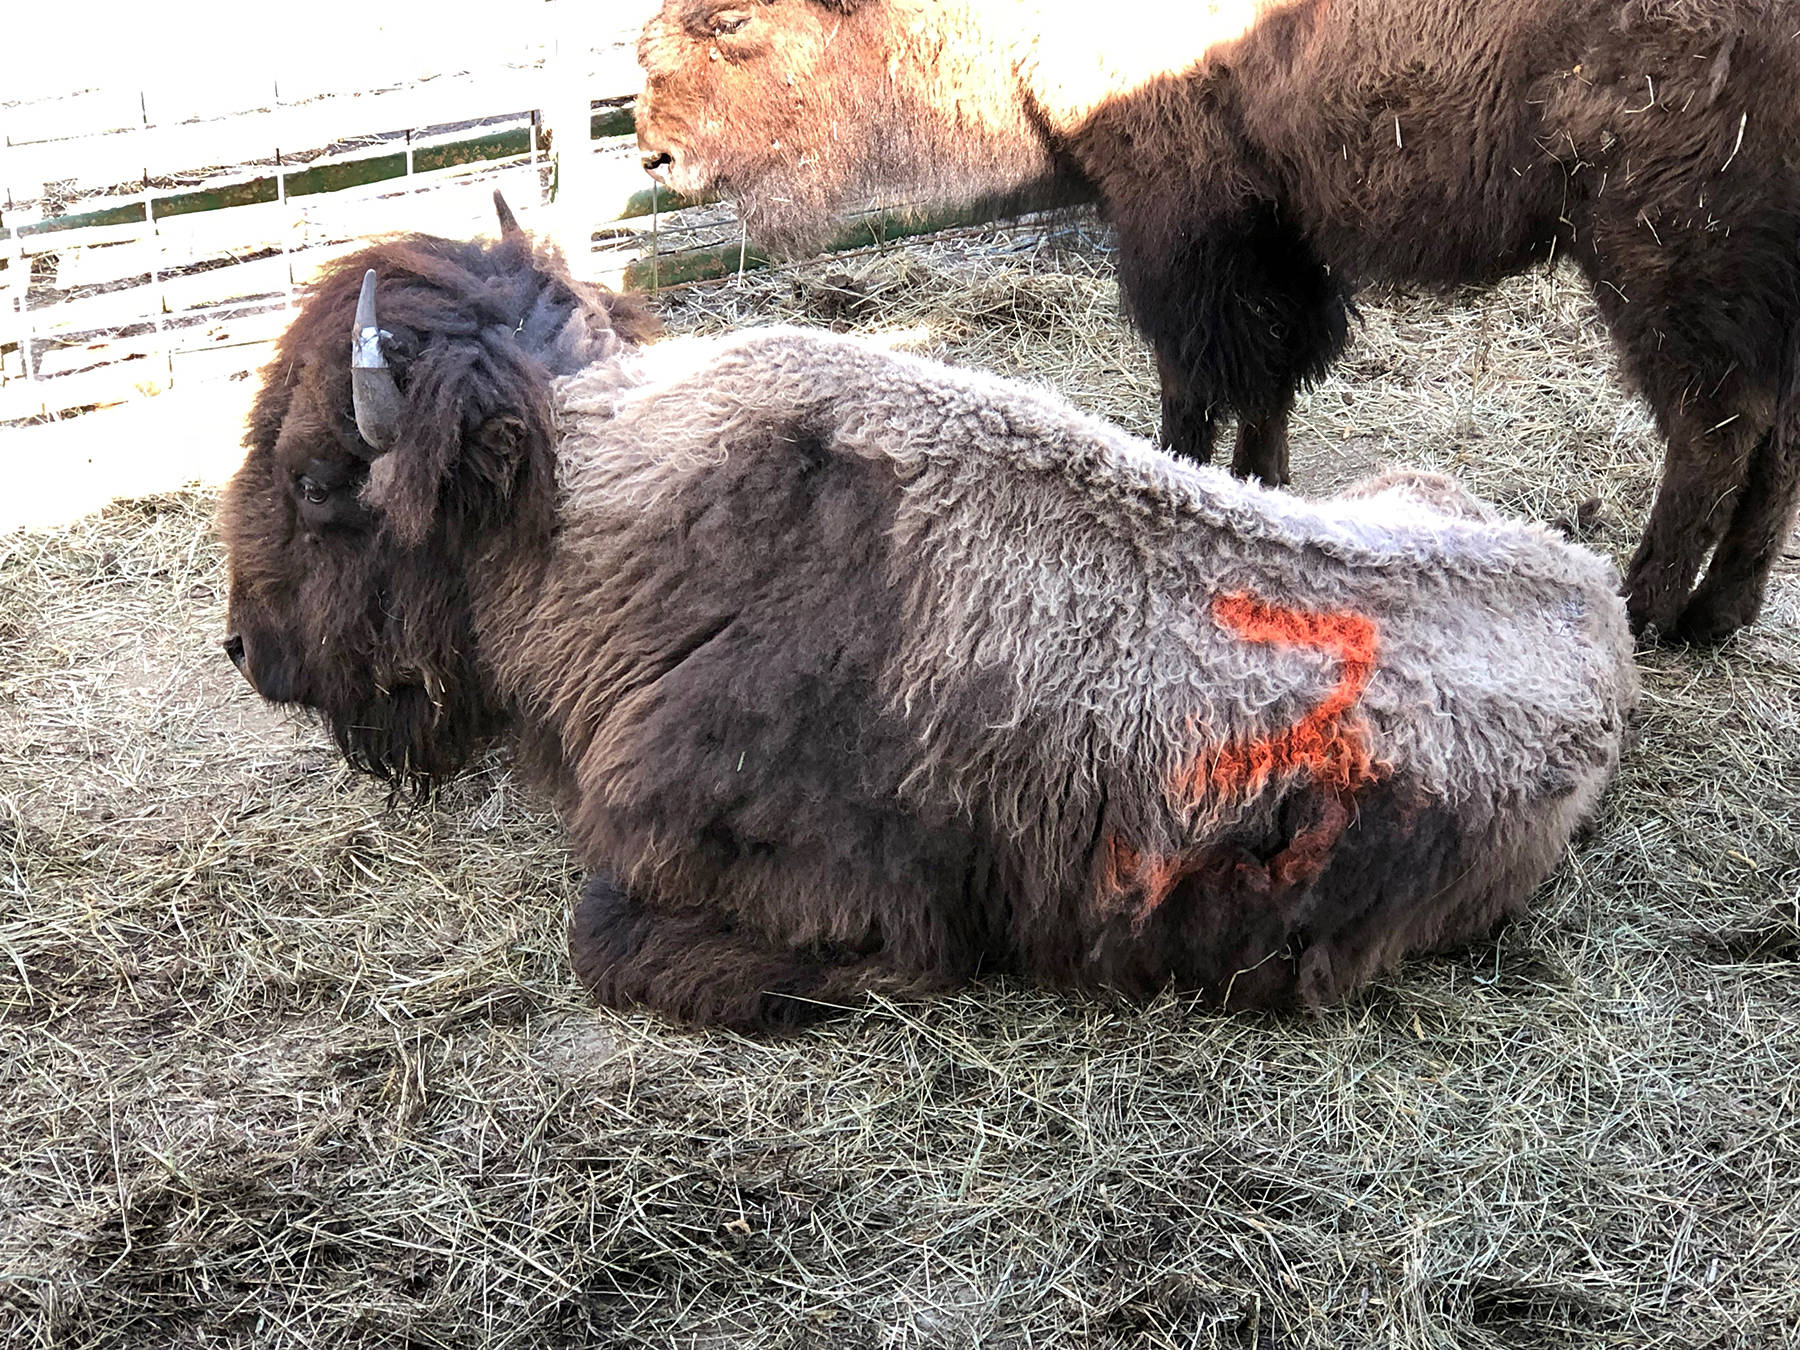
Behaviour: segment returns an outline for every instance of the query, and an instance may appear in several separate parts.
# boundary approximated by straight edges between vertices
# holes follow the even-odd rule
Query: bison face
[[[316,365],[297,374],[271,443],[253,441],[250,456],[227,490],[220,518],[231,569],[226,652],[263,698],[319,712],[350,762],[395,783],[421,787],[452,774],[499,724],[466,653],[473,650],[472,626],[460,570],[425,546],[407,546],[370,497],[371,466],[349,413],[347,381]]]
[[[647,78],[635,114],[645,170],[672,189],[691,194],[714,190],[731,192],[755,237],[773,246],[797,248],[814,241],[837,204],[866,188],[864,169],[874,157],[869,129],[891,120],[880,111],[892,105],[882,28],[886,6],[874,0],[669,0],[644,30],[638,51]]]
[[[748,232],[765,246],[792,253],[823,241],[833,215],[864,199],[910,208],[1003,199],[1053,179],[1056,168],[1035,109],[1019,82],[1020,36],[1011,25],[977,23],[977,8],[940,0],[665,0],[661,13],[646,26],[638,52],[647,80],[636,109],[645,169],[680,192],[720,189],[734,196]]]
[[[358,426],[348,356],[355,274],[349,268],[324,280],[283,340],[252,412],[247,460],[224,494],[220,524],[231,568],[227,652],[256,690],[270,701],[318,711],[353,764],[396,783],[422,788],[453,773],[502,723],[501,711],[480,670],[471,598],[479,570],[497,556],[513,560],[547,536],[553,511],[554,467],[545,371],[524,354],[508,326],[437,335],[404,322],[409,300],[426,301],[399,281],[381,329],[396,420],[387,449],[373,447]]]
[[[384,634],[382,598],[398,563],[392,543],[383,541],[374,509],[363,499],[371,456],[364,450],[348,408],[348,385],[322,363],[307,363],[284,389],[271,376],[258,401],[249,458],[228,487],[219,520],[231,564],[228,653],[255,689],[269,700],[328,711],[363,703],[394,682],[383,677],[398,655]]]

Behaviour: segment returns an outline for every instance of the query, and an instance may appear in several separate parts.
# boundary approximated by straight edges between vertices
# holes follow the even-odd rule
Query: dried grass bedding
[[[1719,652],[1645,652],[1642,727],[1602,817],[1525,919],[1486,945],[1410,966],[1349,1004],[1309,1018],[1212,1017],[1170,998],[1144,1008],[1072,1001],[1004,983],[914,1005],[876,1007],[790,1040],[758,1043],[589,1010],[574,994],[561,928],[577,879],[553,822],[495,759],[425,809],[390,808],[383,789],[347,774],[319,731],[264,711],[219,654],[224,585],[207,492],[118,504],[65,528],[0,535],[0,1345],[817,1346],[1772,1346],[1800,1344],[1800,766],[1800,566],[1785,558],[1765,620]],[[1370,301],[1350,357],[1298,410],[1294,462],[1308,490],[1392,461],[1449,469],[1514,512],[1581,519],[1592,544],[1623,556],[1648,506],[1661,447],[1641,408],[1623,396],[1579,282],[1561,273],[1529,277],[1460,306],[1400,297]],[[1149,434],[1156,409],[1149,359],[1121,324],[1109,263],[1078,230],[963,237],[758,275],[665,297],[671,327],[685,331],[782,320],[835,324],[1062,388],[1087,408]]]

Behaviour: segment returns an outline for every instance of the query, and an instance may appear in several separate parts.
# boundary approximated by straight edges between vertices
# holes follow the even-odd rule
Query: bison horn
[[[525,237],[525,232],[520,225],[499,189],[494,189],[493,200],[499,219],[502,240],[508,240]]]
[[[381,348],[382,331],[378,325],[375,312],[376,272],[371,269],[365,272],[356,310],[351,369],[355,421],[363,440],[378,453],[387,450],[397,438],[402,404],[402,397]]]

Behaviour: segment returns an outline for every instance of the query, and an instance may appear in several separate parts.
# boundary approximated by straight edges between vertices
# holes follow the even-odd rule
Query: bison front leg
[[[1788,536],[1794,517],[1796,496],[1800,494],[1800,446],[1786,448],[1779,424],[1762,437],[1751,457],[1745,484],[1703,581],[1680,612],[1677,630],[1684,641],[1713,644],[1754,621],[1761,610],[1771,569]]]
[[[1163,443],[1173,452],[1205,463],[1210,459],[1217,418],[1231,412],[1240,421],[1232,472],[1273,486],[1288,482],[1288,421],[1297,390],[1322,375],[1345,345],[1351,297],[1344,279],[1327,268],[1307,241],[1283,222],[1273,203],[1251,203],[1228,217],[1185,222],[1177,238],[1133,232],[1126,213],[1114,206],[1112,213],[1121,223],[1121,282],[1134,318],[1155,349],[1163,399]]]
[[[724,915],[698,907],[661,907],[630,893],[603,872],[591,874],[570,918],[569,936],[572,965],[578,980],[596,1002],[613,1007],[645,1007],[679,1021],[751,1031],[793,1028],[845,1010],[842,1001],[866,991],[873,972],[869,961],[833,962],[824,955],[779,948],[757,934],[736,928]]]
[[[1183,370],[1175,357],[1167,354],[1160,346],[1156,350],[1156,364],[1161,390],[1161,417],[1160,445],[1175,455],[1203,464],[1211,463],[1216,433],[1216,415],[1208,399],[1196,393],[1187,372]]]
[[[1683,412],[1673,415],[1662,480],[1644,534],[1625,575],[1627,611],[1634,632],[1641,634],[1653,629],[1665,643],[1683,636],[1680,619],[1705,559],[1733,519],[1749,475],[1756,430],[1746,430],[1741,420],[1714,421]],[[1720,589],[1703,607],[1711,610],[1724,591],[1736,589],[1726,575],[1738,568],[1722,549],[1726,571],[1721,573]],[[1760,510],[1751,505],[1745,533],[1746,541]]]
[[[1217,403],[1197,391],[1191,375],[1181,370],[1174,359],[1158,350],[1156,358],[1162,397],[1161,445],[1175,454],[1202,464],[1212,461],[1218,422]],[[1290,483],[1288,427],[1295,390],[1292,386],[1280,390],[1262,413],[1240,413],[1231,471],[1237,477],[1257,480],[1271,487]]]
[[[1244,414],[1240,416],[1231,470],[1236,477],[1257,480],[1268,486],[1284,486],[1290,483],[1288,428],[1294,393],[1289,391],[1279,409],[1258,415]]]

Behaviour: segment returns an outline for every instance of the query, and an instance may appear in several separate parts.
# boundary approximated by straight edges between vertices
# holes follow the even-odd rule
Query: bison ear
[[[368,442],[376,451],[362,495],[365,504],[383,515],[394,538],[404,547],[418,548],[442,525],[460,534],[495,524],[503,511],[515,526],[540,526],[553,497],[554,470],[534,463],[537,458],[552,458],[553,421],[544,369],[522,349],[510,327],[498,326],[472,338],[428,342],[407,368],[407,387],[393,418],[392,434]],[[517,499],[521,483],[527,485],[530,501]],[[357,405],[359,427],[364,407],[359,395]]]
[[[530,503],[513,502],[522,481],[533,482],[543,475],[524,471],[534,443],[538,440],[527,417],[507,412],[488,416],[465,432],[429,435],[429,428],[412,427],[414,433],[373,461],[363,495],[366,502],[384,515],[394,536],[405,547],[419,547],[431,534],[441,513],[474,525],[493,518],[491,512],[509,503],[530,508],[542,505],[534,497]]]
[[[506,502],[511,499],[520,478],[520,468],[528,453],[531,438],[526,419],[514,413],[507,412],[485,417],[466,438],[460,471],[467,484],[478,492],[482,500]]]
[[[375,458],[361,494],[365,503],[382,514],[399,543],[410,548],[423,544],[437,519],[442,484],[449,467],[447,456],[429,453],[428,448],[402,445]]]

